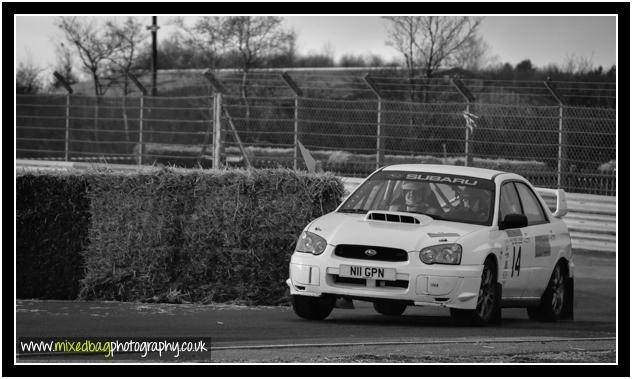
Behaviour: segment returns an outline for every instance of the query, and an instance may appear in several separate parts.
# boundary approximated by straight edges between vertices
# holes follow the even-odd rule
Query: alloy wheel
[[[477,313],[481,319],[488,319],[490,314],[493,310],[496,298],[495,289],[495,285],[493,275],[493,273],[490,266],[485,266],[482,274],[481,285],[479,290],[479,294],[477,302]]]
[[[551,304],[553,311],[557,314],[561,313],[564,301],[564,296],[565,288],[564,279],[559,265],[557,265],[554,271],[553,276],[551,280],[551,292],[552,290]]]

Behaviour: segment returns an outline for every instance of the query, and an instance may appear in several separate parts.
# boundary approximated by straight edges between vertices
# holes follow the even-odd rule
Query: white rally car
[[[395,316],[401,315],[409,305],[448,307],[456,323],[480,325],[500,322],[502,307],[527,308],[530,319],[544,320],[573,319],[573,264],[571,243],[567,226],[560,218],[567,212],[564,190],[535,189],[524,177],[515,174],[491,170],[458,166],[410,164],[389,166],[376,170],[348,196],[336,210],[309,223],[300,236],[290,262],[290,277],[287,281],[295,313],[304,319],[324,320],[332,311],[337,299],[371,301],[378,313]],[[554,196],[555,213],[551,211],[539,193]]]

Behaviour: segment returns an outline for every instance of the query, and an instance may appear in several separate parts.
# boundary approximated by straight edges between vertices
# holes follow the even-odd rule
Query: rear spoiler
[[[565,191],[561,189],[535,188],[535,189],[545,202],[555,218],[561,218],[568,213],[567,201],[566,200]]]

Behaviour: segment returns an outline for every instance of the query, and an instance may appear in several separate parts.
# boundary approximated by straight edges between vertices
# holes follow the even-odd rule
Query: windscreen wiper
[[[342,209],[337,212],[344,213],[366,213],[367,211],[368,210],[360,209],[354,209],[350,208],[352,209]]]

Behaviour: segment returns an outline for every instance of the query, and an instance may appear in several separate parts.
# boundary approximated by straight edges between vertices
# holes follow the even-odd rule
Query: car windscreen
[[[381,171],[371,176],[343,203],[337,212],[350,213],[365,213],[372,210],[425,214],[435,219],[476,224],[485,225],[491,225],[493,217],[494,195],[494,183],[490,180],[464,176],[424,172],[394,171]]]

